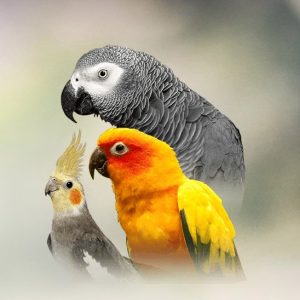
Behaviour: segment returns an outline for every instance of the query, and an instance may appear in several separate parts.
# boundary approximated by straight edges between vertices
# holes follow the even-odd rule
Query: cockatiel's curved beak
[[[51,193],[54,192],[59,189],[57,181],[53,178],[50,178],[46,185],[45,190],[45,196],[50,195],[51,197]]]
[[[97,147],[90,157],[89,168],[90,174],[93,179],[94,179],[94,173],[95,169],[103,176],[109,178],[109,176],[107,168],[107,159],[104,153],[101,149]]]
[[[94,109],[93,104],[91,100],[91,96],[81,88],[75,90],[71,83],[70,79],[66,84],[62,92],[61,98],[61,102],[62,108],[66,116],[71,120],[76,123],[75,118],[74,120],[73,113],[75,112],[81,115],[88,115],[94,113]]]

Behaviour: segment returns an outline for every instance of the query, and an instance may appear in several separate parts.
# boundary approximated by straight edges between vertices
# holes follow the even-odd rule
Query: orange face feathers
[[[142,132],[135,129],[121,128],[112,128],[103,133],[99,138],[97,144],[99,148],[103,151],[106,157],[109,176],[115,186],[120,184],[125,185],[129,188],[134,189],[136,193],[141,192],[147,185],[147,189],[159,189],[161,182],[161,178],[167,177],[163,184],[171,186],[181,181],[184,176],[179,165],[175,152],[168,144]],[[162,158],[168,157],[168,161],[165,158],[162,166]]]
[[[81,192],[77,189],[75,188],[71,190],[70,193],[70,200],[73,205],[77,205],[80,204],[82,196],[81,197]]]
[[[163,142],[152,136],[146,134],[140,131],[135,129],[123,128],[111,128],[103,133],[98,139],[97,144],[100,147],[104,149],[115,144],[117,142],[122,142],[127,145],[129,145],[133,147],[137,150],[145,151],[146,152],[150,150],[152,151],[157,150],[157,144],[160,144],[159,148],[164,148],[171,152],[173,152],[172,148],[167,144]]]
[[[174,163],[178,165],[174,151],[169,145],[151,136],[134,129],[122,128],[112,128],[103,133],[98,140],[98,146],[102,149],[106,156],[108,163],[108,169],[113,178],[114,172],[122,172],[122,169],[126,174],[137,175],[143,173],[149,170],[149,168],[157,167],[156,164],[163,155],[167,153],[174,161]]]
[[[120,167],[128,168],[128,167],[136,172],[153,166],[155,159],[161,157],[164,153],[168,153],[176,162],[176,157],[172,148],[164,142],[161,141],[151,136],[134,129],[122,128],[112,128],[103,133],[99,138],[97,144],[104,152],[107,158],[109,165],[117,165]],[[119,147],[122,151],[118,153]]]
[[[135,174],[137,175],[146,170],[151,166],[151,159],[152,153],[150,149],[142,148],[133,143],[126,141],[122,143],[128,152],[120,155],[111,152],[114,146],[117,142],[114,143],[110,143],[103,146],[101,148],[105,153],[108,163],[108,170],[110,170],[110,173],[114,172],[118,170],[127,174]]]

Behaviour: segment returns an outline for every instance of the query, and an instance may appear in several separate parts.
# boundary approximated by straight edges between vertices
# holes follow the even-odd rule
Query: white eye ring
[[[106,79],[104,78],[108,77],[108,71],[105,69],[101,69],[98,73],[98,77],[101,79]]]
[[[126,154],[129,150],[127,146],[122,142],[118,142],[116,143],[111,147],[110,151],[113,155],[120,156]]]

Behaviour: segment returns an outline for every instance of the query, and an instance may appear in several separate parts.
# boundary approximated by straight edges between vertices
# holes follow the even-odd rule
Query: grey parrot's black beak
[[[93,179],[94,179],[94,173],[95,169],[103,176],[109,178],[109,176],[107,168],[107,159],[104,153],[101,149],[97,147],[90,157],[89,168],[90,174]]]
[[[83,88],[79,88],[76,92],[72,85],[70,79],[66,84],[62,92],[61,98],[61,102],[62,108],[66,116],[71,120],[76,123],[75,118],[74,120],[73,113],[75,112],[81,115],[88,115],[94,113],[94,107],[92,102],[91,97],[87,92],[85,92]]]

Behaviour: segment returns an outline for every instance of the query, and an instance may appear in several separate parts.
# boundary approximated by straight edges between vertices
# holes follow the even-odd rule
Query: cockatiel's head
[[[103,133],[99,138],[97,143],[98,147],[95,150],[90,159],[89,170],[93,178],[95,169],[102,175],[110,178],[115,186],[123,183],[128,189],[133,189],[137,192],[142,191],[158,190],[162,187],[174,186],[181,182],[185,178],[182,172],[174,151],[168,144],[142,132],[135,129],[121,128],[112,128]]]
[[[80,144],[80,131],[77,137],[74,135],[71,142],[64,152],[59,158],[56,163],[56,167],[45,188],[45,195],[49,195],[52,200],[53,208],[55,213],[70,214],[78,214],[86,205],[83,188],[79,180],[81,168],[81,161],[85,149],[85,145]]]
[[[73,116],[73,112],[83,115],[95,114],[100,116],[103,120],[108,121],[115,125],[125,124],[135,110],[135,114],[141,114],[144,108],[150,106],[147,102],[150,98],[152,89],[155,84],[155,78],[161,74],[155,70],[156,66],[161,64],[155,58],[143,52],[137,51],[123,47],[110,45],[92,50],[82,56],[77,63],[74,71],[64,88],[61,98],[62,107],[65,114],[68,118],[75,122]]]

